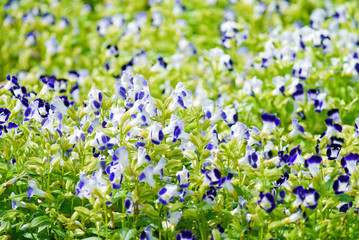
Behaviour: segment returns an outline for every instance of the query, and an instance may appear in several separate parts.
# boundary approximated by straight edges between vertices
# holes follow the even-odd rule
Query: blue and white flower
[[[260,196],[259,194],[260,199],[261,200],[257,201],[257,204],[268,213],[272,212],[275,208],[276,207],[275,200],[274,196],[270,193],[266,193],[260,192]]]
[[[336,195],[342,194],[350,190],[350,177],[347,175],[342,175],[338,177],[337,180],[334,181],[333,185],[333,189]]]
[[[263,125],[262,132],[267,134],[269,135],[275,128],[279,126],[280,122],[280,120],[274,115],[270,115],[272,114],[264,113],[266,114],[262,114],[261,118],[263,122]]]
[[[177,172],[176,175],[176,176],[178,179],[179,183],[179,187],[182,188],[187,188],[190,184],[189,180],[190,174],[188,170],[187,170],[185,166],[184,165],[182,170]]]
[[[357,153],[349,153],[349,154],[342,158],[341,160],[341,164],[345,171],[348,175],[353,175],[353,173],[357,171],[358,167],[357,168],[357,164],[359,160],[359,154]]]
[[[305,167],[308,168],[309,171],[313,177],[318,174],[319,174],[319,167],[322,161],[322,158],[320,156],[314,155],[305,161]]]
[[[32,196],[37,195],[35,196],[41,197],[45,197],[45,192],[42,190],[38,188],[37,183],[33,180],[31,180],[28,182],[29,186],[27,193],[28,197],[27,200],[30,200]]]
[[[160,200],[158,200],[161,204],[166,205],[171,201],[172,201],[173,198],[178,195],[177,186],[178,185],[174,185],[168,184],[166,186],[160,189],[158,193],[159,199]]]

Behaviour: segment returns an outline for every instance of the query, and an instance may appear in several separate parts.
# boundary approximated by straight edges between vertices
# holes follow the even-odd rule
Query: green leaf
[[[85,217],[89,217],[91,213],[90,210],[84,207],[78,206],[80,207],[76,207],[74,208],[76,212],[77,211],[78,212],[80,216]]]
[[[45,224],[47,224],[50,218],[47,216],[41,216],[34,218],[31,222],[31,227],[35,227],[33,228],[37,227],[42,226]]]
[[[54,228],[50,229],[57,235],[63,238],[66,238],[68,235],[64,232],[61,230]]]
[[[120,236],[122,240],[126,240],[135,239],[137,231],[137,230],[133,228],[131,229],[121,229],[120,232]]]
[[[349,202],[354,200],[353,197],[352,197],[349,195],[344,193],[344,194],[339,195],[338,198],[339,196],[339,201],[342,202]]]

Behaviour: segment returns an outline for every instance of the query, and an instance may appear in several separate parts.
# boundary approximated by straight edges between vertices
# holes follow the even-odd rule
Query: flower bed
[[[3,81],[0,91],[0,239],[298,239],[359,239],[359,174],[357,164],[359,160],[359,88],[359,18],[357,1],[314,1],[194,0],[83,1],[55,0],[46,2],[18,0],[9,0],[0,11],[2,36],[0,40],[1,57],[0,76]]]

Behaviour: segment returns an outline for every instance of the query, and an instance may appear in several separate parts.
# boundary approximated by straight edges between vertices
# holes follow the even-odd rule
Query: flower
[[[125,203],[125,208],[127,213],[133,213],[133,209],[134,207],[132,199],[128,198],[127,197],[125,201],[124,205]]]
[[[289,179],[289,175],[286,171],[281,177],[281,178],[276,181],[276,184],[279,186],[283,186],[287,189],[290,189],[290,186],[287,180]]]
[[[67,18],[63,17],[61,17],[59,22],[58,25],[59,29],[64,29],[70,25],[70,24]]]
[[[309,58],[305,58],[307,59],[296,61],[293,67],[292,74],[293,76],[297,77],[302,80],[306,80],[309,77],[312,70],[313,65],[311,59]]]
[[[249,164],[254,168],[256,169],[258,166],[257,161],[258,163],[258,156],[254,148],[251,148],[248,144],[246,148],[246,152],[245,156],[240,159],[239,160],[239,165],[248,164]]]
[[[27,200],[30,200],[32,196],[36,195],[40,197],[45,197],[45,192],[43,190],[39,189],[35,181],[33,180],[31,180],[28,182],[29,186],[27,193],[28,196]]]
[[[214,170],[206,170],[208,169],[201,170],[205,177],[203,184],[204,186],[208,186],[217,185],[221,180],[221,175],[220,171],[216,168],[212,169]]]
[[[293,193],[297,196],[297,198],[293,204],[295,206],[299,206],[302,202],[305,207],[310,209],[314,209],[317,207],[318,201],[320,197],[319,193],[317,193],[315,189],[311,188],[305,189],[301,186],[299,186],[293,189]]]
[[[231,126],[232,133],[231,131],[231,133],[232,137],[237,139],[238,141],[243,140],[248,140],[250,136],[248,127],[244,124],[239,122],[236,122],[235,124]]]
[[[183,230],[179,232],[176,237],[176,240],[196,240],[196,238],[191,231],[185,230]]]
[[[283,222],[288,223],[296,222],[297,220],[301,219],[303,214],[302,209],[300,206],[299,209],[288,217],[284,219],[283,218]]]
[[[202,197],[202,202],[205,202],[209,204],[213,204],[216,203],[216,199],[215,199],[217,195],[217,191],[215,187],[211,186],[210,187],[209,191],[208,189],[205,195],[204,193]]]
[[[116,189],[120,189],[124,178],[123,169],[122,165],[118,162],[111,162],[111,164],[106,170],[107,174],[109,174],[109,179],[112,184],[113,189],[118,190]]]
[[[231,183],[231,179],[232,179],[234,175],[231,173],[227,173],[229,174],[225,177],[224,177],[221,179],[219,185],[218,183],[218,188],[223,188],[223,187],[227,189],[230,193],[233,193],[234,191],[233,185]]]
[[[174,197],[174,196],[178,195],[177,186],[178,185],[174,185],[168,184],[167,185],[159,190],[158,194],[159,198],[159,202],[164,205],[167,205]]]
[[[172,114],[171,117],[169,125],[168,125],[162,130],[163,134],[170,134],[171,136],[170,141],[175,142],[182,136],[180,135],[186,135],[184,127],[185,123],[186,122],[182,119],[181,121],[175,114]]]
[[[333,189],[336,195],[343,194],[345,192],[349,191],[350,185],[350,177],[346,175],[342,175],[338,177],[336,181],[335,179],[333,186]]]
[[[343,212],[346,213],[348,209],[352,207],[353,206],[353,202],[351,201],[348,203],[339,203],[337,206],[337,207],[339,210],[339,212]]]
[[[38,32],[36,31],[31,31],[26,34],[25,46],[35,46],[36,44],[36,39],[38,35]]]
[[[340,124],[334,123],[333,124],[333,119],[328,118],[328,119],[325,120],[327,127],[327,129],[325,135],[329,140],[335,133],[339,132],[342,132],[342,126]]]
[[[109,17],[103,17],[97,24],[97,31],[99,36],[102,37],[106,35],[111,24],[111,18]]]
[[[349,154],[342,158],[341,161],[342,169],[343,167],[345,171],[348,175],[352,175],[356,170],[357,172],[357,164],[359,160],[359,154],[357,153],[349,153]]]
[[[193,100],[193,96],[191,90],[186,90],[183,83],[181,82],[179,82],[176,86],[175,90],[173,90],[171,97],[172,97],[172,101],[169,106],[168,108],[172,111],[173,111],[178,107],[186,109],[192,105]]]
[[[167,221],[170,225],[174,225],[176,226],[180,220],[182,216],[182,212],[181,210],[174,212],[172,212],[169,210],[166,215],[167,215]]]
[[[263,113],[265,114],[262,114],[261,118],[263,122],[263,126],[262,131],[263,132],[269,135],[275,128],[279,126],[281,120],[275,117],[277,116],[266,113]]]
[[[55,37],[52,37],[50,38],[45,42],[46,50],[49,54],[53,56],[54,55],[57,53],[62,51],[62,49]]]
[[[341,149],[344,142],[344,139],[335,137],[334,136],[330,138],[331,143],[328,145],[326,154],[327,154],[329,160],[334,160],[338,158],[340,154]]]
[[[139,147],[138,150],[138,155],[137,166],[139,167],[146,162],[151,163],[151,159],[147,153],[146,149],[142,147]]]
[[[141,233],[139,237],[140,239],[141,240],[152,240],[156,239],[152,236],[152,228],[151,224],[145,228]]]
[[[322,158],[320,156],[314,155],[305,161],[305,167],[308,168],[309,171],[313,177],[318,174],[319,174],[319,166],[322,161]]]
[[[101,151],[106,150],[104,149],[109,148],[113,146],[114,144],[110,142],[111,138],[105,135],[101,130],[97,130],[94,139],[90,142],[90,146],[96,147]]]
[[[260,130],[258,128],[254,127],[250,130],[250,136],[248,140],[248,146],[251,146],[256,145],[260,147],[262,143],[261,142],[259,139],[260,139]]]
[[[115,45],[110,45],[112,44],[108,45],[107,46],[106,57],[108,57],[113,56],[117,58],[119,55],[118,47]]]
[[[272,84],[276,86],[276,87],[272,92],[273,95],[277,95],[282,94],[284,97],[285,93],[285,83],[287,82],[287,78],[281,76],[277,76],[272,78]]]
[[[297,119],[292,119],[293,130],[289,133],[290,138],[292,138],[296,135],[299,134],[303,134],[304,136],[304,128],[299,124]]]
[[[26,208],[27,206],[27,204],[25,202],[21,201],[19,201],[19,198],[13,198],[15,197],[15,193],[13,191],[10,195],[10,198],[12,198],[12,209],[14,209],[14,210],[18,208],[19,207]]]
[[[177,48],[179,53],[183,53],[185,56],[189,57],[193,56],[197,54],[197,51],[193,43],[189,42],[185,37],[181,37],[178,42],[178,46]]]
[[[148,128],[150,132],[150,135],[152,143],[159,145],[164,138],[163,129],[161,124],[157,122],[152,122],[152,125]]]
[[[298,147],[292,149],[290,152],[289,156],[289,160],[288,165],[292,165],[296,163],[303,164],[304,164],[304,160],[302,156],[301,157],[302,150],[300,149],[300,145],[296,146]]]
[[[99,115],[100,114],[99,109],[101,108],[102,96],[102,92],[99,90],[95,89],[91,89],[91,90],[88,95],[89,99],[89,102],[86,108],[85,107],[85,112],[88,113],[92,112],[93,111],[95,115]]]
[[[260,192],[260,196],[259,194],[260,200],[256,202],[258,205],[268,213],[272,212],[275,208],[276,207],[275,200],[274,196],[270,193],[266,193]]]
[[[140,175],[139,178],[139,182],[147,182],[151,187],[155,187],[156,183],[153,178],[154,175],[160,175],[162,178],[163,173],[163,169],[166,164],[166,163],[165,159],[161,158],[157,165],[155,167],[153,166],[147,166],[144,170]]]
[[[164,20],[164,18],[161,12],[157,11],[156,10],[153,14],[152,12],[151,19],[152,17],[151,21],[151,25],[154,27],[159,28],[162,24]]]
[[[0,125],[5,124],[7,122],[9,118],[11,113],[9,109],[5,108],[0,108]]]
[[[104,195],[108,188],[108,185],[106,180],[102,178],[102,172],[103,171],[100,170],[93,172],[89,180],[86,175],[87,174],[81,174],[80,176],[80,180],[77,184],[76,189],[76,194],[81,198],[85,197],[87,198],[97,190],[100,193]]]
[[[243,86],[243,90],[246,94],[250,96],[254,96],[255,94],[259,94],[261,92],[262,88],[263,81],[259,79],[255,76],[252,79],[248,80],[245,81]]]
[[[326,94],[327,93],[321,93],[320,89],[310,89],[307,91],[308,97],[308,103],[314,103],[315,111],[320,113],[322,110],[328,107],[328,105],[325,100]]]
[[[355,129],[356,129],[353,135],[353,137],[358,137],[359,135],[359,118],[357,118],[356,117],[355,122],[354,126],[355,124]]]
[[[184,165],[182,171],[178,171],[176,174],[176,176],[178,179],[179,183],[179,187],[182,188],[186,188],[188,187],[190,183],[189,180],[190,174],[188,170],[187,170],[185,166]]]
[[[339,113],[339,109],[337,108],[333,109],[328,110],[327,115],[328,113],[329,118],[333,119],[333,121],[337,123],[337,122],[341,122],[341,119]]]

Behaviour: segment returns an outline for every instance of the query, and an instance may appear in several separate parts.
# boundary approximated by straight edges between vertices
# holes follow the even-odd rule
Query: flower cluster
[[[52,238],[160,239],[283,238],[356,238],[358,225],[359,153],[358,81],[359,77],[359,19],[354,10],[359,6],[355,0],[344,4],[301,1],[184,1],[141,0],[136,2],[56,1],[41,3],[30,1],[8,0],[2,11],[3,20],[0,27],[5,34],[0,42],[4,48],[2,69],[10,74],[2,76],[0,91],[0,195],[5,202],[0,207],[0,230],[13,238]]]

